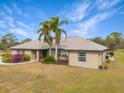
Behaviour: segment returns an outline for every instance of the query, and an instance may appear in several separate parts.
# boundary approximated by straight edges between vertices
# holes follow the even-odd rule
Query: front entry
[[[39,54],[40,59],[42,59],[47,56],[47,51],[49,50],[40,50],[40,56]]]
[[[47,54],[48,50],[43,50],[43,58],[47,56]]]

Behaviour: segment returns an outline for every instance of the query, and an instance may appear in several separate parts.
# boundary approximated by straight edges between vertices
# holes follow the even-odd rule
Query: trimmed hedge
[[[13,55],[6,53],[8,54],[3,54],[2,57],[2,61],[7,63],[11,62],[11,56]]]
[[[26,54],[22,54],[22,60],[23,62],[28,61],[30,61],[30,56]]]
[[[46,56],[43,61],[43,63],[49,64],[55,62],[55,58],[52,56]]]

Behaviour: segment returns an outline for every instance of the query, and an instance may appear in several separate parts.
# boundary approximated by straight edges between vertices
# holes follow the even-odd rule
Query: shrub
[[[99,69],[108,69],[108,63],[104,62],[106,63],[103,63],[103,65],[101,65],[100,64]]]
[[[99,69],[103,69],[103,65],[101,65],[100,64]]]
[[[23,61],[22,60],[22,58],[21,54],[14,54],[16,55],[12,55],[11,61],[14,63],[19,62]]]
[[[22,54],[21,57],[22,55],[22,60],[23,62],[28,61],[30,61],[30,56],[26,54]]]
[[[43,63],[49,64],[54,62],[55,60],[56,59],[52,56],[46,56],[43,61]]]
[[[13,55],[9,54],[3,54],[2,57],[2,61],[4,62],[8,62],[6,63],[11,62],[11,56]]]
[[[110,56],[114,56],[114,52],[113,51],[109,51],[108,53]]]

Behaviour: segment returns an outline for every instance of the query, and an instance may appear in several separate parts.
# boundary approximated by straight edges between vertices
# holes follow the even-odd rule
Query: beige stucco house
[[[89,68],[98,69],[99,66],[104,62],[105,62],[105,59],[106,51],[108,48],[102,45],[96,43],[89,40],[84,39],[80,37],[69,37],[67,38],[62,38],[61,42],[60,43],[59,48],[58,55],[61,56],[66,54],[68,57],[68,65],[72,66],[76,66]],[[32,41],[22,44],[9,48],[11,49],[11,53],[13,54],[20,53],[25,53],[30,55],[31,59],[31,60],[35,60],[40,61],[38,60],[42,59],[49,54],[49,48],[48,44],[47,44],[42,41],[41,41],[36,40]],[[54,57],[55,53],[55,44],[53,44],[52,47],[52,54]]]

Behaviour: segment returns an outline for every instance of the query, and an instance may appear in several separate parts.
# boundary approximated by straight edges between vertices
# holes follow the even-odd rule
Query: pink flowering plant
[[[16,55],[12,55],[11,61],[14,63],[19,62],[23,61],[22,60],[22,55],[20,54],[14,54]]]

